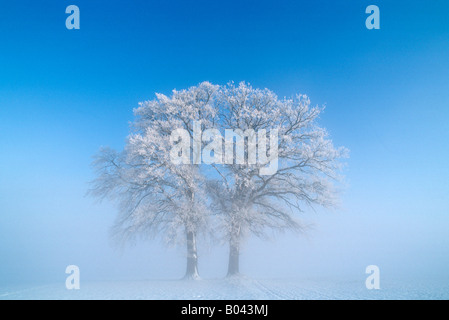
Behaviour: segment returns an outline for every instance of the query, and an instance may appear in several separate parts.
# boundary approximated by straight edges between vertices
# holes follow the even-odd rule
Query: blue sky
[[[57,273],[71,263],[83,265],[91,276],[135,274],[136,260],[144,265],[138,274],[157,277],[164,260],[143,259],[138,248],[121,258],[111,249],[107,239],[107,230],[115,216],[115,208],[109,204],[96,204],[84,195],[93,176],[90,166],[91,158],[102,144],[120,149],[128,132],[128,122],[132,120],[132,110],[139,101],[153,98],[155,92],[169,93],[173,88],[182,89],[206,80],[219,84],[245,80],[257,87],[267,87],[283,97],[305,92],[314,103],[328,106],[320,121],[329,131],[335,143],[351,149],[351,157],[345,170],[347,184],[340,209],[310,217],[318,229],[309,235],[311,240],[296,239],[297,255],[291,255],[292,238],[283,238],[271,249],[290,261],[292,270],[308,270],[301,262],[306,254],[311,266],[327,265],[332,257],[337,269],[355,272],[374,262],[392,271],[413,264],[417,272],[438,273],[449,267],[449,240],[447,234],[449,223],[449,147],[449,3],[445,1],[170,1],[46,1],[32,2],[19,0],[14,2],[0,1],[0,217],[0,284],[15,281],[59,280]],[[81,13],[81,30],[67,30],[65,8],[71,4],[79,5]],[[372,3],[380,7],[381,30],[367,30],[365,8]],[[142,251],[165,256],[166,262],[180,259],[181,252],[167,251],[158,244],[148,244]],[[263,262],[263,257],[244,261],[248,270]],[[173,265],[163,276],[177,277],[178,267]],[[210,254],[206,258],[212,266],[217,259]],[[117,271],[111,271],[110,264],[118,264]],[[261,245],[248,244],[256,252]]]

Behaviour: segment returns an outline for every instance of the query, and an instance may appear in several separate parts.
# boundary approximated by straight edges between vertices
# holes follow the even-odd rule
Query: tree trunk
[[[229,259],[228,268],[228,272],[227,277],[237,275],[239,274],[239,266],[240,246],[239,241],[232,241],[231,239],[230,244]]]
[[[187,239],[187,266],[186,273],[184,277],[184,279],[199,279],[198,268],[198,259],[197,254],[196,239],[196,235],[195,233],[191,231],[187,231],[186,233]]]

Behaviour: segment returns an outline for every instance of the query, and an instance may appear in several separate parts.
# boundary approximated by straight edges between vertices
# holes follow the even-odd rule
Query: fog
[[[241,255],[241,272],[248,276],[258,278],[271,278],[330,279],[334,281],[346,279],[365,281],[365,267],[372,264],[379,265],[383,278],[410,281],[448,278],[447,269],[449,258],[448,220],[443,213],[427,214],[422,207],[409,212],[398,212],[391,202],[385,205],[372,203],[368,206],[364,205],[348,204],[347,195],[342,209],[302,213],[304,223],[308,226],[303,234],[285,234],[269,240],[249,239],[244,245]],[[185,247],[166,247],[161,240],[136,242],[134,246],[117,247],[110,241],[109,232],[117,211],[110,203],[96,204],[92,199],[84,197],[85,184],[71,185],[49,192],[44,180],[34,201],[11,197],[2,199],[1,234],[1,256],[0,277],[2,285],[64,283],[66,276],[65,267],[73,264],[80,267],[82,281],[141,280],[150,279],[181,279],[185,270]],[[227,247],[200,237],[199,242],[199,271],[202,278],[221,278],[225,276],[227,267]]]
[[[313,279],[330,282],[352,281],[364,287],[367,266],[376,265],[380,268],[381,286],[388,287],[398,282],[411,287],[417,282],[449,283],[449,120],[449,32],[447,20],[448,1],[433,1],[425,4],[411,1],[375,1],[380,9],[380,30],[366,29],[366,5],[356,1],[328,1],[325,6],[313,1],[210,2],[194,4],[181,1],[135,1],[132,5],[95,1],[77,0],[81,13],[81,30],[67,30],[65,4],[17,1],[4,3],[0,12],[0,244],[0,287],[56,284],[65,290],[66,266],[75,264],[80,268],[82,284],[100,281],[176,280],[184,277],[187,251],[184,246],[167,247],[160,237],[118,247],[111,242],[110,231],[118,213],[117,204],[85,196],[95,175],[90,162],[101,146],[123,149],[135,108],[139,102],[154,99],[156,91],[169,95],[174,88],[181,90],[205,81],[222,85],[232,81],[246,81],[255,87],[272,89],[280,98],[308,94],[314,106],[327,106],[317,122],[329,132],[334,145],[349,148],[350,154],[342,173],[346,179],[339,185],[339,206],[329,209],[304,207],[304,212],[294,214],[306,226],[301,234],[284,233],[268,239],[248,238],[242,247],[240,272],[252,279],[297,279],[297,283]],[[221,279],[227,275],[228,246],[201,236],[198,240],[199,272],[202,279]]]

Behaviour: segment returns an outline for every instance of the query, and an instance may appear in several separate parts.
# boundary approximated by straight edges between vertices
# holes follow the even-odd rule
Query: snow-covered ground
[[[404,281],[399,282],[389,281],[381,282],[381,290],[367,290],[363,281],[336,281],[289,279],[275,279],[267,280],[238,277],[240,278],[191,281],[149,280],[141,281],[105,282],[81,282],[81,290],[67,290],[64,283],[59,284],[29,287],[22,286],[0,287],[0,300],[17,299],[164,299],[191,299],[195,300],[210,299],[299,299],[449,299],[449,283],[439,281],[428,281],[420,283]]]

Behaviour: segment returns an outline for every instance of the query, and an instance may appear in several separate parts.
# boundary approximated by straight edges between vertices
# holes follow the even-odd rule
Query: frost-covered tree
[[[250,164],[237,164],[238,151],[232,154],[233,162],[222,165],[212,165],[217,172],[218,179],[208,180],[208,194],[212,198],[214,210],[220,213],[220,226],[225,237],[229,244],[229,256],[228,275],[239,274],[239,258],[242,241],[250,234],[263,237],[276,230],[280,231],[289,229],[298,231],[301,227],[294,214],[303,210],[305,205],[331,206],[334,202],[334,182],[338,180],[338,173],[341,166],[339,161],[346,153],[345,148],[335,148],[326,131],[316,123],[322,108],[310,106],[310,99],[304,95],[298,95],[293,99],[279,99],[272,91],[256,89],[242,82],[237,86],[231,83],[219,89],[217,100],[219,115],[219,126],[223,129],[240,129],[240,137],[245,143],[244,153],[245,159],[249,159],[248,146],[255,141],[259,159],[263,157],[269,160]],[[265,130],[268,139],[270,143],[261,143],[260,135],[252,136]],[[271,170],[266,170],[271,156]]]
[[[325,130],[316,123],[322,108],[310,107],[310,100],[301,94],[292,99],[279,99],[272,91],[255,89],[243,82],[236,86],[232,83],[221,87],[205,82],[188,90],[176,91],[169,97],[158,93],[155,100],[143,102],[134,112],[136,117],[124,150],[119,152],[104,148],[98,155],[95,162],[98,174],[91,193],[100,198],[108,197],[119,202],[120,213],[113,233],[122,240],[132,239],[138,236],[149,237],[161,235],[170,243],[186,242],[187,248],[187,263],[186,278],[198,278],[196,239],[199,233],[211,231],[215,235],[221,235],[229,244],[228,276],[239,273],[239,259],[242,242],[250,233],[263,238],[274,231],[297,230],[301,228],[295,214],[303,210],[305,205],[329,206],[333,204],[335,192],[333,186],[338,177],[340,166],[339,159],[345,155],[346,149],[334,147]],[[209,222],[211,216],[216,217],[214,227]]]
[[[186,278],[198,278],[198,260],[196,243],[198,234],[206,229],[209,214],[205,199],[204,177],[201,173],[201,166],[174,162],[170,155],[174,145],[180,141],[173,141],[172,132],[176,129],[185,130],[192,140],[198,140],[194,133],[194,122],[201,128],[213,126],[216,114],[214,97],[217,87],[205,82],[195,87],[180,91],[174,90],[170,97],[158,93],[155,100],[140,103],[140,107],[134,110],[136,119],[132,124],[132,131],[122,152],[117,152],[110,149],[101,150],[94,163],[97,173],[91,193],[100,198],[109,198],[119,203],[120,213],[114,228],[114,235],[124,241],[140,236],[149,237],[160,235],[169,243],[186,242],[187,252],[187,263]],[[189,143],[190,147],[188,155],[194,161],[199,151],[193,149],[194,143]]]

